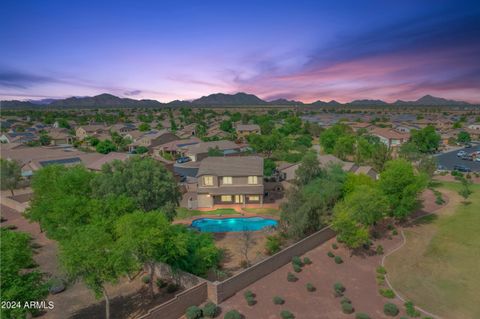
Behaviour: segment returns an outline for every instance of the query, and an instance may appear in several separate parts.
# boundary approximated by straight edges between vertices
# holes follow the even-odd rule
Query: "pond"
[[[277,220],[260,217],[252,217],[248,218],[242,217],[237,218],[225,218],[221,219],[203,218],[197,219],[191,222],[191,226],[196,229],[202,232],[233,232],[252,231],[256,231],[271,227],[274,228],[279,224]]]

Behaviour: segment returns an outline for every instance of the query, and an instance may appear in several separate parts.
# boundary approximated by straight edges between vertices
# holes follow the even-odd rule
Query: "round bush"
[[[281,318],[284,319],[294,319],[295,317],[291,312],[287,310],[283,310],[280,314]]]
[[[340,264],[343,263],[343,259],[339,256],[335,256],[334,260],[336,264]]]
[[[350,314],[354,312],[354,308],[353,308],[352,304],[348,303],[343,303],[341,304],[342,312],[346,314]]]
[[[330,251],[327,253],[327,256],[332,258],[336,256]]]
[[[207,302],[203,308],[203,316],[207,317],[208,318],[213,318],[217,316],[219,311],[219,310],[216,304],[212,302]]]
[[[395,293],[390,289],[379,289],[380,296],[381,294],[383,297],[391,299],[395,297]]]
[[[296,264],[293,264],[293,270],[297,273],[301,272],[302,270],[302,268]]]
[[[384,249],[382,245],[378,245],[376,248],[376,254],[381,255],[384,253]]]
[[[371,319],[369,315],[365,313],[356,313],[356,314],[355,318],[358,319]]]
[[[224,319],[242,319],[242,317],[240,313],[236,310],[231,310],[224,314]]]
[[[247,298],[254,298],[255,296],[255,295],[252,291],[248,290],[244,292],[244,297]]]
[[[342,296],[346,289],[345,288],[340,282],[336,282],[333,286],[333,287],[335,294],[336,297],[340,297]]]
[[[385,275],[387,272],[385,268],[386,267],[380,266],[378,268],[377,266],[376,272],[379,274]]]
[[[416,310],[414,305],[412,301],[408,301],[404,303],[404,307],[405,305],[407,315],[411,317],[418,317],[420,316],[420,312],[417,310]]]
[[[395,316],[399,313],[399,309],[398,308],[395,304],[391,303],[386,303],[384,306],[384,314],[390,316]]]
[[[142,282],[146,284],[150,283],[150,276],[148,275],[142,277]]]
[[[303,264],[300,258],[301,257],[295,256],[292,259],[292,263],[294,266],[297,265],[300,267],[304,265]]]
[[[312,264],[312,262],[308,257],[304,257],[303,262],[303,264],[308,265]]]
[[[334,250],[338,249],[338,247],[337,243],[333,243],[332,246],[332,247]]]
[[[314,284],[308,283],[307,282],[306,287],[307,291],[312,292],[316,290],[316,288],[312,285]]]
[[[202,311],[199,307],[195,306],[190,306],[192,307],[187,308],[186,313],[186,318],[189,319],[198,319],[202,318]]]
[[[350,303],[351,305],[351,300],[349,298],[345,297],[343,297],[340,302],[341,303]]]
[[[298,280],[298,279],[293,273],[289,272],[288,272],[287,276],[287,280],[290,282],[294,282]]]
[[[398,235],[398,233],[397,229],[395,229],[392,231],[392,235]]]
[[[277,305],[281,305],[285,303],[284,299],[278,296],[275,296],[273,299],[273,303]]]
[[[256,303],[256,299],[255,301],[254,297],[247,297],[246,300],[248,305],[251,306],[255,305]]]

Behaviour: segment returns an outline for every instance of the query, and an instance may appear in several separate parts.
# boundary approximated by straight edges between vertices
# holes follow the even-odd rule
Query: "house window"
[[[249,196],[248,197],[249,201],[259,201],[260,199],[261,198],[257,195],[251,195]]]
[[[232,200],[232,196],[230,195],[222,195],[221,197],[221,201],[224,202],[231,202]]]
[[[207,186],[213,186],[213,176],[204,176],[203,179],[204,185]]]
[[[257,176],[248,176],[248,184],[258,184],[258,181]]]
[[[223,180],[223,184],[227,185],[231,185],[232,183],[232,177],[230,176],[224,176],[222,180]]]

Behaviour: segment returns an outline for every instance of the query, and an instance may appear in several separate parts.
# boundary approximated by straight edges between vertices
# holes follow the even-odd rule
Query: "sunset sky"
[[[288,98],[308,102],[334,99],[343,103],[354,99],[413,100],[426,94],[480,103],[480,1],[388,1],[300,1],[133,1],[37,1],[6,0],[0,3],[0,100],[58,98],[106,93],[138,99],[149,98],[164,102],[176,99],[191,99],[217,92],[229,93],[244,92],[255,94],[264,99]]]

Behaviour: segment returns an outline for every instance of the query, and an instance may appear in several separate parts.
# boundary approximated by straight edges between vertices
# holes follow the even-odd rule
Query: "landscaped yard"
[[[438,211],[436,218],[426,217],[418,221],[417,225],[404,231],[407,240],[405,245],[386,259],[386,264],[392,284],[399,293],[424,309],[444,318],[480,318],[480,274],[479,270],[480,264],[480,184],[472,185],[473,192],[468,200],[470,204],[466,205],[462,203],[463,198],[458,195],[459,183],[445,182],[437,189],[448,194],[449,202],[444,208]]]
[[[264,208],[243,208],[243,210],[249,213],[252,213],[260,215],[267,215],[277,217],[281,216],[280,215],[280,210],[276,208],[266,207],[262,207]]]
[[[210,211],[191,210],[183,207],[179,207],[177,210],[177,216],[174,218],[177,220],[185,219],[197,216],[206,215],[226,215],[239,214],[238,212],[231,208],[223,208]]]

